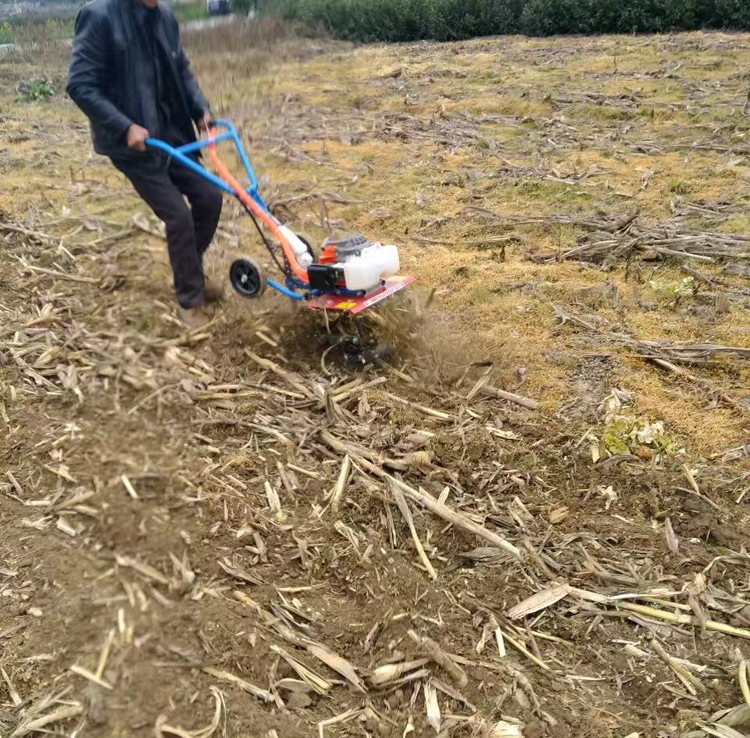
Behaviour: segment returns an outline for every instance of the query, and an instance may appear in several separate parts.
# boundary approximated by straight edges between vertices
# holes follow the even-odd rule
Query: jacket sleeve
[[[174,26],[174,30],[178,43],[177,67],[183,83],[191,116],[197,123],[210,109],[209,104],[193,75],[190,64],[181,42],[180,36],[179,25],[172,15],[171,20]]]
[[[87,116],[91,121],[97,123],[114,136],[124,133],[133,122],[103,94],[111,77],[108,51],[109,47],[107,21],[106,17],[94,12],[88,7],[84,6],[79,13],[75,25],[75,32],[68,79],[67,92],[76,104]]]

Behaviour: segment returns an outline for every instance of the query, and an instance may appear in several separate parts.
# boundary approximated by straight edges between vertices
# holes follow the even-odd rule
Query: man
[[[89,119],[95,152],[108,156],[116,168],[128,178],[139,195],[165,224],[176,299],[182,319],[193,329],[209,321],[203,306],[221,298],[221,290],[207,283],[203,271],[203,255],[213,238],[221,212],[222,195],[215,187],[189,169],[146,147],[147,137],[160,138],[176,147],[196,140],[194,124],[204,133],[212,122],[209,105],[194,78],[180,41],[179,27],[171,11],[154,0],[95,0],[81,9],[77,18],[67,89],[69,95]]]

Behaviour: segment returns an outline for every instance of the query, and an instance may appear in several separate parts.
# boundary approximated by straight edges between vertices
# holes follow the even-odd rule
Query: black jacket
[[[135,22],[135,4],[141,0],[95,0],[82,8],[77,16],[67,89],[69,95],[90,120],[94,148],[99,153],[113,158],[137,160],[148,158],[127,148],[126,132],[131,123],[137,123],[153,133],[159,126],[158,100],[156,74],[148,43]],[[191,121],[199,121],[209,110],[209,106],[191,72],[188,60],[181,45],[178,23],[167,6],[158,5],[154,36],[167,66],[167,78],[173,87],[170,97],[177,109],[171,111],[174,125],[178,127],[183,141],[195,141],[195,133]]]

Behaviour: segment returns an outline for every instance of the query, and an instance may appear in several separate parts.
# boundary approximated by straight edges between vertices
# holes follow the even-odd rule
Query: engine
[[[384,278],[394,275],[399,271],[399,256],[396,246],[370,242],[360,235],[353,235],[339,240],[326,239],[323,244],[321,256],[318,262],[311,264],[308,268],[309,285],[311,289],[329,292],[339,289],[361,292],[368,292],[380,286]]]

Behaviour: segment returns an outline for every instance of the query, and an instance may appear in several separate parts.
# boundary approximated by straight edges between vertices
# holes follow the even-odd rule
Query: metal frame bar
[[[212,124],[214,128],[225,128],[225,132],[178,147],[174,147],[162,140],[151,138],[146,139],[146,145],[164,152],[225,192],[235,195],[231,187],[188,156],[189,154],[220,142],[232,139],[251,185],[247,190],[249,195],[267,210],[257,191],[257,180],[253,169],[247,157],[237,132],[232,123],[226,120],[215,120]]]

